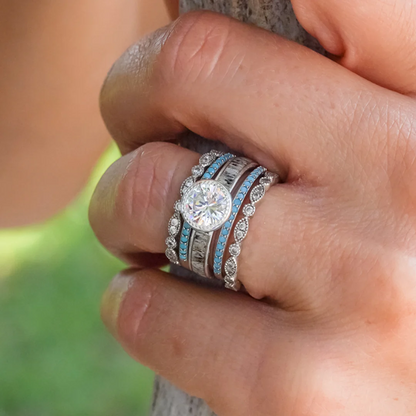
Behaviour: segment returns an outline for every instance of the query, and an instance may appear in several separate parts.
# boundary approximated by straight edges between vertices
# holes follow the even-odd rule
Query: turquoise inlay
[[[191,228],[190,223],[184,222],[182,229],[180,240],[179,253],[179,259],[186,261],[188,257],[188,251],[189,241],[191,232]],[[215,174],[221,166],[222,166],[230,159],[235,155],[228,153],[221,156],[215,160],[207,170],[202,177],[202,179],[211,179]]]
[[[227,161],[233,157],[235,156],[231,153],[227,153],[219,157],[208,169],[202,177],[202,179],[211,179],[221,166],[223,166]]]
[[[190,226],[187,222],[184,222],[182,229],[181,237],[180,240],[181,242],[179,250],[179,258],[186,261],[187,259],[188,245],[189,244]]]
[[[237,193],[237,196],[234,198],[232,208],[232,213],[227,221],[224,225],[221,232],[219,240],[217,244],[215,253],[213,269],[215,274],[221,274],[221,271],[224,254],[224,247],[229,235],[232,226],[237,213],[251,186],[255,181],[265,170],[263,167],[258,167],[251,173],[241,186]]]

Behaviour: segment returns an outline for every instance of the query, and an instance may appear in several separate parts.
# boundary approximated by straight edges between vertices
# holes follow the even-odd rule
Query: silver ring
[[[192,168],[192,176],[185,179],[180,189],[181,199],[176,202],[174,207],[175,211],[168,224],[168,231],[169,235],[166,240],[167,248],[165,252],[167,257],[172,263],[179,264],[204,277],[216,277],[225,280],[225,287],[238,291],[241,285],[237,277],[238,263],[238,257],[241,252],[241,245],[248,232],[249,221],[255,212],[255,205],[263,198],[265,193],[278,179],[278,175],[270,172],[250,159],[236,156],[230,153],[221,153],[217,151],[212,151],[201,156],[198,165]],[[249,195],[250,201],[244,202]],[[232,241],[227,250],[227,244]]]
[[[209,262],[212,242],[215,230],[222,225],[218,225],[207,230],[205,226],[198,230],[195,226],[192,232],[189,250],[190,258],[190,269],[201,276],[206,277],[214,277]],[[211,178],[216,180],[205,181],[201,186],[209,184],[222,192],[226,195],[231,197],[231,193],[241,177],[250,169],[258,165],[249,159],[241,157],[234,157],[228,161],[218,173]],[[221,214],[224,218],[228,218],[231,214],[232,205],[231,202],[225,206],[228,211]],[[186,217],[186,210],[184,214]]]

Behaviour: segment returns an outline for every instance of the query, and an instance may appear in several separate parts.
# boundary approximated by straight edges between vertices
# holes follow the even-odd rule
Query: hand
[[[416,74],[409,62],[409,49],[393,50],[395,66],[383,54],[396,39],[384,39],[386,48],[378,50],[363,42],[362,50],[334,25],[321,29],[328,46],[339,40],[346,56],[340,61],[367,79],[314,52],[265,31],[212,13],[191,13],[136,44],[113,66],[101,95],[102,112],[107,125],[125,155],[105,173],[92,199],[90,221],[99,239],[112,252],[135,267],[116,276],[104,298],[103,318],[128,353],[189,393],[204,398],[218,415],[410,416],[416,413],[416,263],[414,254],[416,247],[416,104],[410,96],[416,89]],[[151,268],[162,263],[166,228],[181,183],[199,157],[195,153],[166,142],[179,136],[187,128],[205,137],[221,141],[283,175],[285,182],[272,188],[258,206],[240,256],[239,277],[251,297],[186,281]],[[313,12],[311,4],[298,2],[295,6],[300,13]],[[392,22],[410,17],[396,8],[390,16]],[[365,59],[374,54],[374,68]],[[399,36],[409,40],[414,31]],[[410,28],[414,18],[400,28]]]

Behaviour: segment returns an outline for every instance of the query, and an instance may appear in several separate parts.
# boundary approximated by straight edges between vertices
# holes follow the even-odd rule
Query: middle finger
[[[165,138],[172,139],[187,128],[202,136],[223,141],[231,147],[251,156],[272,170],[279,168],[289,173],[288,182],[301,176],[308,179],[328,178],[343,165],[354,160],[354,139],[362,146],[371,140],[371,112],[378,104],[379,96],[384,90],[313,51],[268,32],[213,13],[192,13],[183,16],[171,26],[158,31],[136,44],[121,57],[111,71],[102,90],[101,105],[104,120],[124,154],[141,144]]]

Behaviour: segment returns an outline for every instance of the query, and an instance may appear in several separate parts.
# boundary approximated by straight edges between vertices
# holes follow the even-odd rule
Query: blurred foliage
[[[111,277],[124,266],[108,254],[98,243],[89,227],[87,215],[88,202],[96,182],[105,169],[117,156],[116,148],[111,148],[102,159],[85,191],[78,199],[60,215],[44,224],[16,230],[0,231],[0,416],[131,416],[146,415],[150,402],[153,376],[151,372],[129,358],[105,329],[99,318],[99,301]]]

